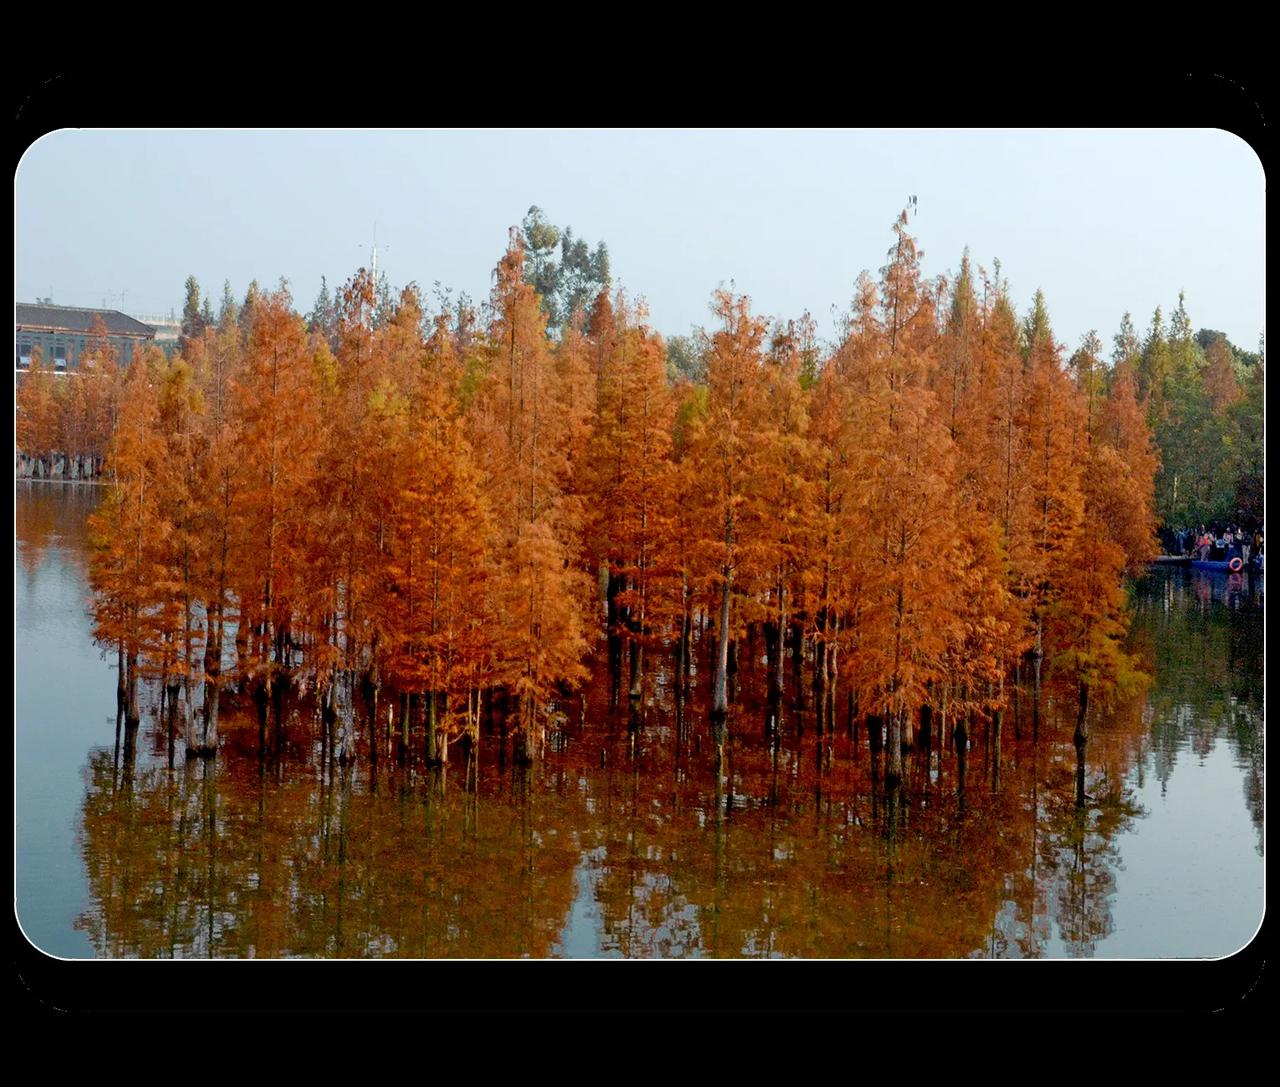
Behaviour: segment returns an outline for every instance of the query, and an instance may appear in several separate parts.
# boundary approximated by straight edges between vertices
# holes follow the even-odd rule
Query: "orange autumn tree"
[[[204,623],[203,702],[199,733],[188,738],[188,749],[206,755],[214,753],[218,745],[218,726],[222,689],[225,683],[224,662],[226,636],[238,620],[232,570],[237,563],[234,522],[241,505],[244,467],[239,450],[239,433],[234,411],[234,393],[244,355],[240,331],[235,322],[227,319],[216,328],[207,328],[201,338],[187,342],[185,351],[202,396],[203,410],[198,418],[201,451],[191,492],[195,502],[195,532],[201,544],[197,549],[197,594],[202,606]]]
[[[107,450],[106,463],[110,483],[103,501],[88,523],[93,554],[89,578],[94,591],[93,611],[95,639],[117,650],[119,701],[127,722],[135,727],[140,720],[138,681],[147,656],[156,650],[151,619],[156,606],[154,556],[147,542],[154,538],[158,503],[158,477],[164,445],[157,422],[158,405],[146,353],[137,353],[125,374],[116,429]]]
[[[353,613],[360,645],[371,721],[377,726],[371,736],[371,753],[376,754],[383,731],[380,701],[385,686],[387,658],[398,635],[390,614],[397,583],[391,569],[395,562],[396,528],[401,516],[405,465],[412,457],[414,401],[424,377],[426,346],[422,334],[422,305],[416,287],[405,288],[395,309],[380,322],[375,311],[373,334],[368,341],[368,352],[358,369],[340,367],[340,372],[349,377],[347,409],[354,427],[341,429],[345,439],[356,443],[347,456],[355,458],[359,480],[352,518],[356,551],[362,572],[364,607]],[[388,726],[394,708],[387,706]]]
[[[45,367],[41,350],[38,345],[32,349],[30,368],[24,373],[16,393],[16,442],[18,449],[34,460],[47,459],[55,448],[58,425],[58,401],[55,376]]]
[[[668,541],[676,599],[673,620],[678,626],[677,643],[678,697],[682,698],[690,681],[693,664],[693,632],[695,613],[709,607],[709,597],[701,580],[701,566],[698,549],[703,537],[704,525],[699,503],[688,498],[699,493],[699,464],[697,452],[703,446],[707,399],[707,387],[686,382],[679,383],[673,391],[675,406],[672,443],[670,530]]]
[[[1136,398],[1136,380],[1127,368],[1115,377],[1110,393],[1101,407],[1096,428],[1092,432],[1092,453],[1102,466],[1091,499],[1096,518],[1102,521],[1109,536],[1123,551],[1126,573],[1135,574],[1159,554],[1154,501],[1154,482],[1159,469],[1159,456],[1142,408]]]
[[[1082,474],[1085,458],[1084,404],[1059,360],[1061,349],[1053,337],[1041,292],[1037,291],[1033,308],[1025,324],[1026,389],[1019,418],[1026,454],[1020,549],[1013,552],[1034,635],[1033,663],[1035,684],[1033,727],[1038,733],[1046,614],[1054,606],[1062,576],[1073,560],[1069,555],[1073,539],[1085,515]]]
[[[742,592],[744,535],[749,537],[752,528],[744,522],[744,504],[756,443],[752,425],[757,413],[753,406],[759,389],[765,321],[750,314],[749,299],[721,290],[714,295],[712,310],[723,326],[709,337],[706,347],[708,386],[706,409],[699,432],[699,444],[695,452],[700,490],[695,497],[701,507],[704,533],[698,549],[702,575],[711,594],[718,598],[718,621],[712,701],[717,747],[723,747],[728,706],[728,670],[730,642],[734,635],[732,601],[735,591]]]
[[[369,271],[363,268],[343,286],[336,311],[336,353],[330,354],[325,343],[317,342],[310,348],[309,373],[318,397],[314,443],[315,468],[306,492],[313,551],[305,588],[310,639],[317,648],[312,660],[313,675],[322,695],[326,723],[340,722],[334,749],[341,759],[354,756],[357,704],[366,708],[370,759],[376,761],[389,731],[390,719],[379,712],[383,683],[382,667],[391,640],[386,605],[393,586],[388,569],[397,514],[398,474],[406,445],[410,392],[425,359],[418,326],[420,311],[416,295],[411,291],[386,327],[378,328],[376,287]]]
[[[306,628],[304,636],[309,648],[307,673],[317,692],[322,730],[322,745],[327,753],[351,756],[355,740],[354,691],[350,668],[353,664],[343,638],[344,577],[351,512],[349,500],[354,466],[345,440],[349,419],[345,406],[346,380],[330,342],[330,332],[337,341],[339,319],[334,310],[333,327],[313,331],[308,343],[315,394],[316,467],[305,499],[311,531],[310,559],[305,572],[301,618]],[[334,729],[341,716],[343,751],[337,752]]]
[[[274,706],[276,745],[282,728],[282,697],[291,679],[294,606],[302,597],[311,533],[306,498],[314,473],[316,448],[316,403],[315,384],[303,321],[292,311],[289,294],[283,289],[261,294],[256,302],[245,307],[248,329],[241,379],[233,386],[239,449],[244,465],[242,499],[234,521],[236,562],[232,581],[240,612],[237,640],[238,668],[243,678],[252,684],[258,705],[260,750],[265,750],[268,706]]]
[[[863,488],[861,450],[862,421],[857,408],[871,392],[874,354],[880,349],[876,285],[867,272],[860,275],[844,338],[822,371],[812,395],[810,410],[813,456],[808,510],[800,516],[810,528],[800,576],[796,580],[796,610],[811,615],[822,613],[839,616],[838,639],[845,658],[850,725],[865,705],[869,713],[876,677],[863,668],[859,650],[869,570],[863,526],[853,514]],[[802,697],[801,676],[796,674],[798,706]]]
[[[489,518],[462,426],[439,387],[425,391],[410,419],[401,470],[402,490],[397,507],[396,533],[388,570],[394,588],[386,603],[389,634],[386,673],[399,690],[426,703],[426,754],[429,762],[444,761],[450,737],[465,736],[474,749],[479,740],[479,690],[488,677],[491,650],[485,607]],[[402,748],[408,749],[410,722],[408,699],[402,711]]]
[[[1154,453],[1129,366],[1107,383],[1092,339],[1064,365],[1040,295],[1021,326],[1004,289],[964,259],[954,285],[926,282],[905,215],[878,281],[862,278],[842,342],[819,371],[812,321],[775,325],[751,314],[748,300],[720,291],[713,304],[719,325],[701,343],[707,378],[683,345],[671,352],[624,296],[603,294],[550,336],[516,238],[501,261],[484,323],[464,304],[426,320],[416,288],[392,298],[363,270],[349,281],[335,310],[309,335],[285,292],[250,291],[243,313],[186,338],[183,355],[167,363],[153,353],[115,379],[62,390],[30,374],[18,426],[34,446],[90,457],[103,421],[114,414],[111,467],[121,475],[98,520],[101,633],[120,653],[122,690],[146,675],[161,680],[162,699],[186,718],[189,750],[215,749],[220,700],[246,694],[258,704],[262,745],[273,708],[278,743],[287,693],[315,690],[328,750],[352,757],[357,713],[373,759],[393,740],[398,707],[402,753],[424,722],[427,760],[444,759],[450,742],[479,739],[480,691],[516,730],[516,755],[536,757],[604,622],[620,687],[625,651],[630,694],[641,700],[658,649],[676,637],[682,678],[690,672],[695,627],[715,632],[710,693],[716,740],[724,744],[732,676],[761,666],[742,651],[764,627],[767,693],[780,705],[789,630],[798,674],[810,660],[819,733],[834,727],[838,681],[851,713],[888,723],[890,779],[900,777],[913,720],[952,719],[963,747],[970,721],[986,715],[998,740],[1010,672],[1037,641],[1050,663],[1050,681],[1103,702],[1125,663],[1112,653],[1125,622],[1120,577],[1151,555]],[[203,730],[194,711],[203,684]]]
[[[149,534],[156,554],[157,590],[160,597],[157,624],[164,649],[160,669],[168,701],[167,735],[171,762],[179,726],[188,750],[196,750],[194,700],[203,672],[203,634],[197,623],[196,606],[202,595],[200,576],[204,565],[203,550],[206,542],[201,529],[200,469],[204,456],[203,399],[188,361],[180,355],[169,360],[159,376],[157,425],[166,442],[158,471],[157,523]]]
[[[584,313],[576,312],[562,330],[560,339],[554,350],[555,383],[558,410],[562,418],[565,431],[567,472],[566,507],[570,519],[585,532],[586,511],[583,504],[587,501],[581,483],[587,472],[588,449],[594,428],[599,388],[592,357],[593,345],[589,336],[581,329],[586,319]]]
[[[600,561],[590,540],[594,498],[591,493],[591,443],[596,426],[600,385],[597,373],[597,341],[589,330],[601,298],[608,305],[607,288],[602,290],[589,314],[577,308],[561,327],[559,341],[553,347],[556,406],[563,426],[565,453],[562,490],[561,537],[569,548],[570,562],[580,573],[576,583],[583,594],[580,606],[588,646],[595,641]]]
[[[776,702],[784,690],[784,638],[792,617],[800,608],[804,590],[797,593],[813,530],[811,515],[815,448],[810,437],[809,398],[802,385],[803,345],[812,337],[813,323],[807,315],[800,321],[776,326],[762,361],[759,395],[751,405],[755,415],[750,427],[757,436],[756,456],[743,499],[747,519],[757,530],[744,542],[744,560],[761,590],[753,599],[753,617],[763,619],[769,651],[769,692]],[[818,608],[819,639],[815,674],[824,690],[833,691],[834,652],[827,654],[827,643],[821,637],[830,629],[833,635],[837,618]],[[829,715],[829,706],[819,705],[820,723]]]
[[[951,292],[950,305],[936,351],[938,364],[931,378],[943,419],[954,444],[953,488],[956,502],[954,624],[947,635],[946,678],[934,687],[933,700],[944,730],[950,722],[962,740],[968,732],[967,718],[979,709],[989,713],[997,737],[1003,721],[1006,673],[1025,647],[1025,618],[1012,588],[1009,555],[1018,502],[1018,484],[1024,452],[1016,420],[1022,396],[1022,365],[1018,350],[1016,322],[1002,289],[992,299],[992,285],[982,270],[983,296],[979,301],[967,250]]]
[[[851,455],[854,475],[864,481],[849,513],[854,521],[853,537],[864,542],[853,561],[865,564],[866,601],[863,605],[859,660],[871,707],[889,721],[887,778],[892,781],[902,777],[901,751],[912,714],[928,702],[930,688],[942,675],[954,571],[955,508],[951,484],[954,450],[949,431],[940,419],[927,381],[937,338],[935,290],[920,281],[918,249],[903,212],[893,227],[897,238],[882,272],[878,319],[864,330],[873,339],[862,354],[864,394],[854,405],[856,446]]]
[[[1137,658],[1123,647],[1130,623],[1122,581],[1125,571],[1148,562],[1156,554],[1152,502],[1157,461],[1150,449],[1149,431],[1135,398],[1133,377],[1126,371],[1119,374],[1110,397],[1085,428],[1086,451],[1082,482],[1085,514],[1072,539],[1058,573],[1055,598],[1046,611],[1046,638],[1051,666],[1076,689],[1077,711],[1073,740],[1077,751],[1076,803],[1082,806],[1086,800],[1084,777],[1090,703],[1132,695],[1144,681]],[[1094,353],[1095,337],[1089,336],[1081,351],[1086,357]]]
[[[543,746],[551,698],[562,684],[575,684],[587,675],[580,661],[586,649],[585,611],[591,589],[573,560],[580,550],[580,529],[571,503],[566,503],[571,435],[556,407],[560,398],[559,378],[547,339],[545,320],[535,292],[523,279],[524,249],[514,230],[509,249],[498,265],[491,303],[493,314],[486,341],[487,374],[480,389],[473,423],[487,501],[494,514],[490,603],[495,647],[494,680],[515,702],[517,758],[536,758]]]
[[[614,323],[607,336],[608,346],[601,352],[595,425],[587,451],[585,504],[589,512],[586,530],[595,562],[608,567],[610,638],[619,653],[611,656],[617,686],[623,649],[629,656],[629,693],[634,700],[641,697],[644,649],[655,647],[676,606],[675,572],[667,545],[673,499],[670,457],[675,406],[666,378],[665,354],[660,340],[638,323],[621,294],[609,309]],[[596,336],[602,335],[603,323],[596,319]]]
[[[66,454],[75,461],[78,475],[96,474],[113,429],[119,380],[116,352],[110,344],[105,324],[100,315],[94,315],[78,367],[68,384],[62,399],[62,414],[59,443]]]
[[[1073,738],[1077,751],[1077,804],[1085,802],[1084,771],[1090,706],[1100,701],[1108,704],[1139,691],[1144,679],[1136,657],[1123,647],[1130,623],[1122,578],[1157,555],[1153,501],[1158,459],[1151,448],[1151,434],[1136,397],[1135,380],[1125,367],[1114,380],[1110,397],[1086,413],[1086,448],[1082,484],[1085,513],[1059,569],[1056,598],[1046,612],[1046,638],[1052,667],[1076,690],[1077,714]],[[1082,397],[1092,400],[1085,376],[1096,360],[1097,340],[1091,333],[1077,355]]]
[[[1036,553],[1034,548],[1036,519],[1030,483],[1030,438],[1025,426],[1024,404],[1028,387],[1021,351],[1019,326],[1004,283],[999,280],[992,282],[985,274],[975,375],[957,417],[958,488],[963,501],[971,505],[966,517],[986,517],[995,523],[1005,578],[1008,636],[1001,649],[1004,671],[1012,670],[1015,700],[1021,687],[1021,666],[1024,653],[1034,645],[1030,580]],[[1015,702],[1015,726],[1019,707]]]
[[[960,272],[951,290],[950,310],[936,350],[937,364],[931,375],[930,385],[936,393],[943,416],[953,440],[959,443],[979,422],[974,416],[979,397],[972,395],[974,388],[983,378],[981,352],[982,314],[975,291],[968,249],[962,256]]]

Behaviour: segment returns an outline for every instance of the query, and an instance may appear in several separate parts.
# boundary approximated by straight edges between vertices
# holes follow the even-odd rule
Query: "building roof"
[[[16,326],[21,329],[45,329],[84,333],[90,333],[95,316],[101,317],[109,335],[119,335],[153,337],[155,331],[153,327],[116,310],[92,309],[44,304],[16,303]]]

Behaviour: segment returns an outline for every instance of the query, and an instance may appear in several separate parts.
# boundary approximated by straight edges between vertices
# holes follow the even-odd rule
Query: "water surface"
[[[250,715],[228,708],[218,760],[169,763],[163,731],[147,711],[132,764],[115,749],[114,665],[92,644],[87,613],[85,517],[98,497],[94,488],[19,483],[16,514],[17,730],[17,911],[25,933],[41,949],[62,957],[369,957],[1221,957],[1248,943],[1263,916],[1264,826],[1262,584],[1184,570],[1157,569],[1136,586],[1133,641],[1155,676],[1146,694],[1099,714],[1092,724],[1085,809],[1074,805],[1073,706],[1048,705],[1039,743],[1008,719],[998,745],[980,728],[963,762],[949,744],[910,754],[904,788],[889,798],[864,736],[842,731],[819,746],[811,714],[787,709],[781,745],[768,745],[747,675],[726,761],[717,767],[706,722],[704,678],[682,699],[662,661],[639,712],[611,707],[603,681],[572,700],[544,758],[530,770],[500,760],[492,737],[471,773],[457,759],[445,767],[321,768],[318,737],[304,706],[290,722],[284,756],[260,763]]]

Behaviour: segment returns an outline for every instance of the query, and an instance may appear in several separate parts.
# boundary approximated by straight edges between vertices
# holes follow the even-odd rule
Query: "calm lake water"
[[[217,761],[168,764],[164,734],[146,711],[133,766],[116,757],[114,664],[90,640],[85,519],[99,497],[95,487],[16,485],[16,907],[21,926],[34,945],[56,957],[547,957],[1221,957],[1250,941],[1264,913],[1263,583],[1159,568],[1136,585],[1133,641],[1155,677],[1147,694],[1096,716],[1091,727],[1086,809],[1074,806],[1073,706],[1048,705],[1038,744],[1032,742],[1027,699],[1020,729],[1007,719],[998,749],[979,728],[962,773],[949,746],[911,753],[902,794],[889,803],[865,738],[839,733],[820,753],[810,714],[788,710],[781,745],[767,744],[759,712],[737,712],[726,764],[716,768],[705,710],[705,678],[681,701],[660,670],[639,714],[610,709],[604,683],[566,705],[567,721],[532,770],[501,762],[489,739],[470,781],[457,759],[440,771],[381,765],[321,771],[318,738],[307,720],[293,719],[284,756],[263,766],[256,756],[257,722],[228,710]]]

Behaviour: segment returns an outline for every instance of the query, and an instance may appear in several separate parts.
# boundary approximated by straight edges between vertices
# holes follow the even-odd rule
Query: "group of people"
[[[1251,534],[1241,526],[1201,525],[1195,534],[1186,529],[1177,529],[1175,534],[1181,554],[1188,554],[1200,561],[1229,561],[1239,557],[1245,567],[1252,561],[1256,566],[1261,566],[1264,547],[1263,525],[1258,525]]]

